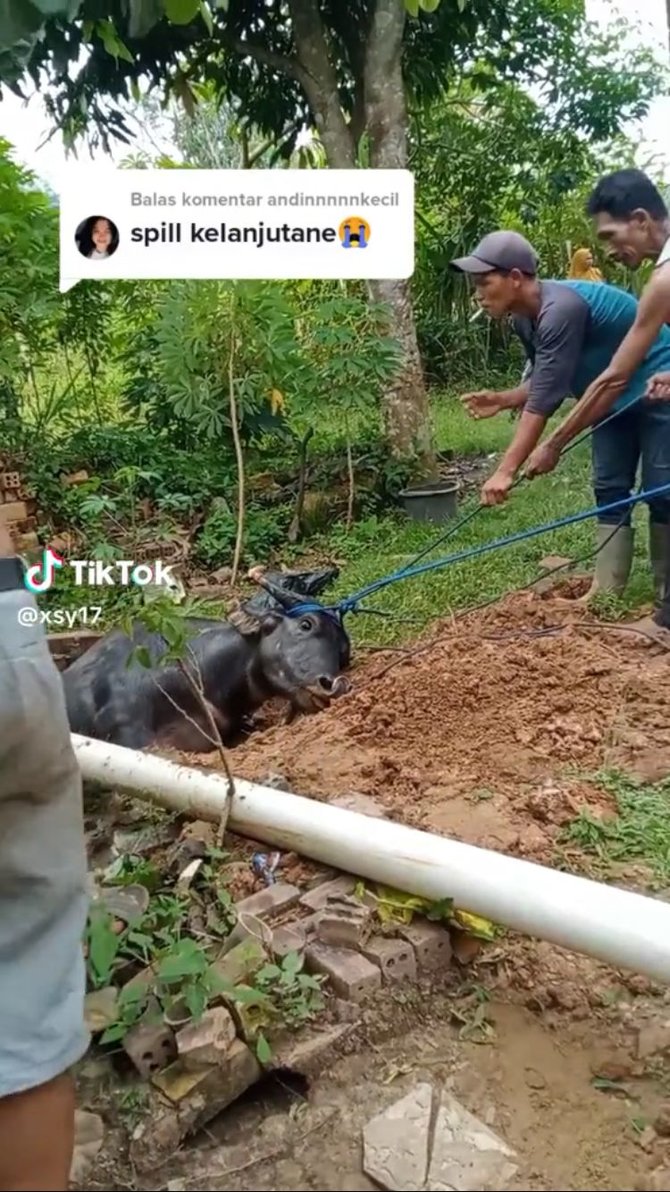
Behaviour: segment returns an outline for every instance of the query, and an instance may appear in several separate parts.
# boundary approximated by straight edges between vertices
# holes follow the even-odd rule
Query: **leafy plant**
[[[255,978],[255,986],[273,1005],[284,1022],[290,1026],[300,1025],[314,1018],[325,1006],[321,990],[324,979],[322,975],[311,975],[304,972],[304,957],[297,952],[290,952],[282,959],[281,964],[269,964],[260,969]]]

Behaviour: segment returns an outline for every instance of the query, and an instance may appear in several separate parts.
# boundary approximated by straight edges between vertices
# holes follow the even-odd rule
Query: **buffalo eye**
[[[312,631],[313,625],[312,621],[307,618],[302,618],[299,623],[299,627],[301,631],[306,633]]]

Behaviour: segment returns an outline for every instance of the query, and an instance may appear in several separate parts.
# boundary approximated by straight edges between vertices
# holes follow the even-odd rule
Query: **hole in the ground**
[[[299,1072],[288,1068],[279,1068],[267,1073],[240,1098],[237,1104],[250,1106],[262,1104],[265,1109],[277,1111],[288,1110],[296,1100],[303,1101],[307,1099],[310,1087],[309,1080]]]

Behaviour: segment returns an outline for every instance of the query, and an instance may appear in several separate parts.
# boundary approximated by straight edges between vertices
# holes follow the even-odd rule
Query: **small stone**
[[[79,470],[79,471],[62,476],[62,484],[67,487],[73,486],[87,482],[89,478],[89,473],[85,470]]]
[[[546,1088],[546,1079],[541,1072],[536,1069],[530,1067],[525,1069],[525,1077],[528,1087],[535,1090],[540,1090]]]
[[[457,929],[452,929],[450,933],[451,939],[451,944],[453,957],[462,965],[469,965],[475,960],[482,950],[483,944],[481,940]]]
[[[594,1076],[615,1082],[625,1080],[633,1074],[633,1062],[629,1057],[622,1053],[607,1057],[600,1061],[595,1061],[590,1068]]]
[[[441,1192],[445,1189],[457,1189],[461,1192],[489,1192],[494,1189],[498,1192],[507,1186],[518,1170],[514,1153],[507,1144],[481,1121],[471,1114],[451,1095],[444,1091],[435,1124],[433,1149],[425,1192]]]
[[[225,584],[229,583],[233,575],[232,569],[229,567],[221,567],[212,573],[211,577],[214,582],[218,584]]]
[[[153,1023],[146,1021],[141,1021],[126,1034],[123,1040],[123,1047],[141,1076],[146,1079],[170,1065],[177,1055],[176,1043],[174,1033],[164,1022]]]
[[[77,1110],[75,1116],[74,1148],[70,1176],[70,1183],[77,1185],[84,1185],[90,1170],[103,1144],[104,1138],[104,1127],[102,1119],[98,1114]]]
[[[150,896],[146,887],[138,884],[134,884],[124,887],[103,889],[100,894],[100,901],[109,914],[122,921],[123,924],[133,924],[139,921],[145,914],[149,906]]]
[[[300,900],[301,905],[312,911],[319,911],[325,908],[329,898],[333,896],[348,895],[352,893],[356,884],[356,880],[353,876],[343,875],[333,880],[322,883],[305,893]]]
[[[373,798],[362,793],[356,792],[352,792],[332,800],[330,805],[352,811],[361,814],[376,818],[386,818],[387,814],[385,809]]]
[[[352,1033],[352,1024],[345,1024],[320,1028],[307,1028],[296,1034],[287,1035],[284,1039],[273,1042],[272,1056],[267,1065],[267,1069],[286,1069],[310,1078],[325,1072],[335,1056],[339,1044]]]
[[[646,1126],[637,1139],[638,1145],[647,1153],[651,1152],[657,1140],[657,1135],[653,1127],[649,1126]]]
[[[670,1137],[670,1103],[667,1102],[662,1105],[654,1122],[654,1129],[657,1135],[664,1138]]]
[[[113,985],[87,994],[85,999],[84,1010],[85,1022],[88,1030],[93,1034],[101,1033],[117,1019],[118,990]]]
[[[288,780],[284,775],[278,773],[270,772],[260,785],[287,793],[291,793],[291,785]]]
[[[309,970],[318,972],[326,975],[335,993],[348,1000],[358,1002],[381,986],[381,970],[358,953],[342,949],[336,949],[320,943],[309,944],[306,953],[306,964]]]
[[[413,948],[405,940],[376,938],[369,941],[363,950],[364,957],[380,967],[384,984],[405,980],[416,981],[417,977],[416,959]]]
[[[539,567],[546,571],[552,571],[556,569],[571,566],[574,561],[567,557],[558,555],[549,555],[540,560]]]
[[[206,848],[214,847],[216,843],[216,824],[206,821],[197,820],[187,823],[181,833],[181,840],[191,840],[203,845]]]
[[[297,903],[300,898],[300,891],[297,887],[284,883],[279,882],[259,891],[236,904],[235,909],[239,915],[250,914],[259,917],[267,918]]]
[[[432,1100],[432,1089],[428,1083],[417,1084],[410,1093],[368,1122],[363,1131],[363,1167],[365,1174],[389,1192],[419,1192],[425,1185],[429,1154],[429,1140]]]
[[[226,1007],[218,1006],[207,1010],[197,1022],[190,1023],[178,1031],[176,1040],[178,1056],[187,1068],[196,1069],[213,1064],[222,1064],[236,1036],[235,1022]]]
[[[653,1056],[666,1053],[670,1047],[670,1019],[669,1021],[652,1023],[640,1028],[637,1043],[637,1055],[639,1059],[647,1059]]]

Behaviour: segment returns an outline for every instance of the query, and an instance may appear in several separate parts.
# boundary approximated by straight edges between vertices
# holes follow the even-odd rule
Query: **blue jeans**
[[[595,430],[592,439],[593,482],[596,505],[601,507],[631,496],[635,490],[637,470],[640,465],[640,480],[642,489],[652,489],[670,483],[670,403],[654,403],[643,401],[628,411],[623,412],[606,425]],[[650,522],[667,526],[670,522],[670,490],[648,501]],[[604,524],[631,524],[632,506],[625,510],[614,510],[598,516],[598,521]]]

